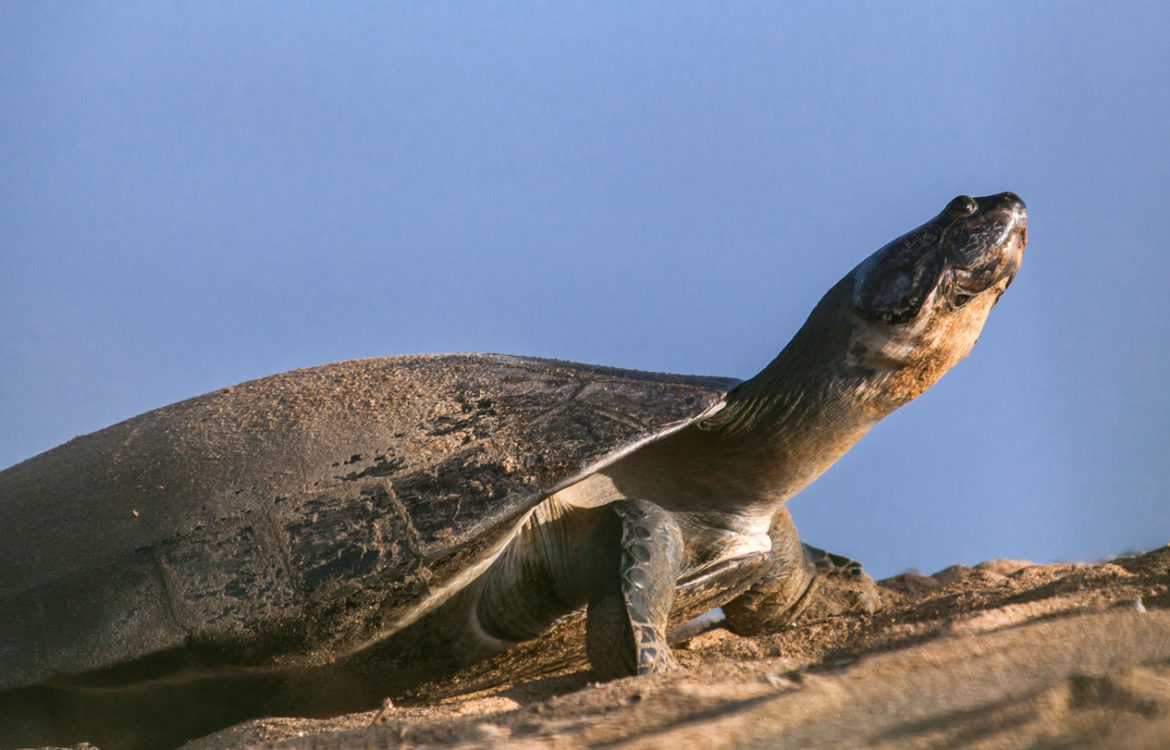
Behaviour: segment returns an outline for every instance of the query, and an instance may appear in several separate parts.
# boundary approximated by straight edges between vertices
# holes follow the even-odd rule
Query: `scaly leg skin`
[[[676,666],[668,645],[665,634],[683,554],[682,536],[677,524],[669,513],[651,501],[633,499],[613,502],[607,508],[614,513],[603,531],[604,539],[597,549],[597,562],[588,591],[586,650],[595,674],[600,680],[667,670]]]
[[[848,613],[871,613],[881,604],[877,584],[862,569],[859,562],[801,543],[791,518],[786,509],[782,509],[774,518],[770,533],[773,543],[768,569],[749,590],[723,606],[728,628],[737,634],[747,636],[779,630],[803,615],[807,618],[819,618]]]

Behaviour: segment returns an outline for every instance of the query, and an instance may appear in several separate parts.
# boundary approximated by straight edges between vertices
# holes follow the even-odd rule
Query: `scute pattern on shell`
[[[273,375],[168,406],[81,437],[0,473],[0,508],[6,520],[0,536],[0,689],[28,684],[56,675],[116,665],[178,648],[185,663],[257,663],[288,654],[325,657],[382,630],[395,616],[484,555],[542,496],[609,455],[692,419],[717,401],[735,380],[657,374],[501,355],[430,355],[357,360]]]

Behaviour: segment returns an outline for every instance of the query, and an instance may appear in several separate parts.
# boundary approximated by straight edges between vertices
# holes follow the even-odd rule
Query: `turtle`
[[[785,502],[818,477],[882,418],[923,392],[970,352],[988,315],[1018,271],[1026,239],[1026,205],[1013,192],[982,197],[958,196],[929,221],[872,253],[827,292],[792,339],[763,371],[748,380],[664,374],[498,354],[396,356],[348,361],[271,375],[160,408],[63,444],[0,473],[0,744],[97,742],[104,748],[169,746],[256,715],[322,715],[366,708],[536,637],[567,617],[585,617],[585,652],[598,680],[672,669],[669,629],[719,604],[730,628],[745,633],[782,625],[809,599],[828,557],[801,543]]]

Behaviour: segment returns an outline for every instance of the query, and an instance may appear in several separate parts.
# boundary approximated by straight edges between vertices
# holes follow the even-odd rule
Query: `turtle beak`
[[[1027,242],[1027,219],[1026,206],[1023,200],[1013,193],[1007,191],[999,196],[1011,210],[1013,228],[1008,241],[1001,251],[1004,269],[1011,269],[1006,273],[1009,285],[1017,272],[1022,261],[1023,252]]]
[[[1027,218],[1026,205],[1020,197],[1010,191],[979,200],[987,200],[990,205],[989,209],[1006,214],[1008,223],[1006,240],[998,248],[999,261],[998,280],[1006,279],[1005,290],[1019,270],[1027,240]]]

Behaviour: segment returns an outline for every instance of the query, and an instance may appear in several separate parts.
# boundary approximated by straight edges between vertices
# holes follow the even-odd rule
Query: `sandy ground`
[[[187,744],[185,750],[255,747],[352,750],[402,747],[631,748],[734,747],[873,748],[1170,748],[1170,547],[1098,564],[1033,565],[1020,561],[995,560],[975,567],[954,566],[929,577],[910,572],[881,582],[882,605],[874,614],[804,619],[778,633],[746,639],[719,628],[696,636],[676,650],[681,669],[669,674],[595,684],[581,662],[571,625],[526,648],[563,649],[562,669],[554,674],[525,674],[524,647],[489,662],[453,683],[424,687],[412,701],[328,720],[268,719],[252,721]]]

